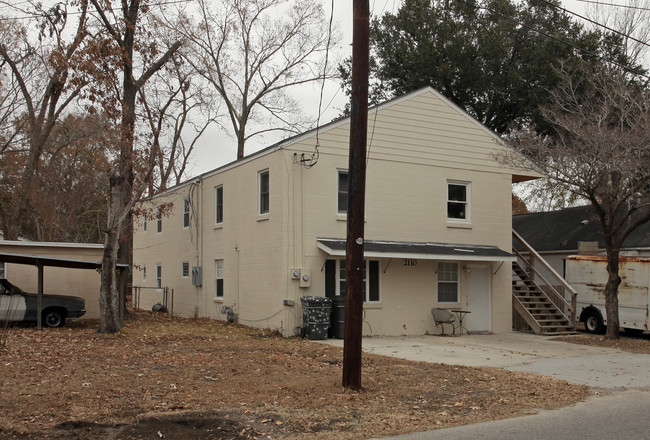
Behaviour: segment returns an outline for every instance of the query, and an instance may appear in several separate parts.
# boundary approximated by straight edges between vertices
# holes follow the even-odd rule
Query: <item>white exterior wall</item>
[[[199,222],[198,230],[182,228],[183,197],[189,195],[192,184],[184,184],[155,199],[155,203],[174,203],[172,214],[164,220],[163,234],[155,234],[155,221],[149,220],[145,234],[139,224],[134,237],[134,265],[147,265],[147,280],[137,285],[155,286],[155,262],[163,264],[163,285],[174,289],[174,314],[226,319],[219,311],[223,305],[233,307],[241,324],[278,329],[287,335],[295,334],[302,321],[300,297],[305,295],[324,296],[326,254],[317,247],[317,238],[346,238],[346,216],[337,213],[337,170],[348,169],[349,123],[344,119],[321,130],[318,164],[311,168],[302,167],[297,161],[303,154],[310,156],[315,150],[314,132],[301,136],[274,151],[268,150],[194,180],[193,202]],[[496,246],[505,251],[511,250],[511,185],[514,171],[501,166],[494,160],[494,154],[505,149],[486,130],[429,89],[392,102],[369,116],[369,155],[366,197],[366,240],[430,242]],[[437,333],[429,310],[437,304],[437,261],[420,259],[415,267],[406,267],[399,259],[381,258],[380,263],[381,303],[366,305],[365,334],[410,334]],[[467,300],[464,287],[471,272],[469,266],[479,264],[491,267],[491,302],[488,311],[472,310],[472,314],[487,313],[492,331],[511,330],[511,271],[509,262],[460,262],[460,302],[447,308],[465,308]],[[470,221],[462,224],[447,221],[447,181],[461,181],[470,183]],[[268,216],[258,216],[258,172],[268,168],[270,177],[270,212]],[[203,266],[203,286],[191,287],[191,279],[180,279],[181,261]],[[215,299],[215,259],[224,259],[224,299]],[[222,225],[215,225],[215,188],[223,184],[224,220]],[[301,287],[289,274],[294,267],[312,275],[309,287]],[[535,176],[517,171],[520,176]]]

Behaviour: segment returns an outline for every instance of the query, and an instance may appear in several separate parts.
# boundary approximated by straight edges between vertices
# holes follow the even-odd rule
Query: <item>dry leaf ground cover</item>
[[[605,347],[635,353],[650,354],[650,333],[634,334],[629,334],[622,330],[620,339],[608,339],[603,335],[581,333],[574,335],[556,338],[556,340],[578,344]]]
[[[342,349],[298,338],[283,338],[271,333],[210,320],[189,320],[141,312],[131,314],[121,335],[99,335],[96,323],[70,323],[69,327],[39,331],[32,327],[12,327],[0,356],[0,438],[107,439],[221,439],[278,438],[357,439],[431,429],[528,414],[539,408],[555,408],[581,401],[589,394],[589,389],[551,378],[494,369],[420,363],[364,354],[362,392],[354,392],[341,388]]]

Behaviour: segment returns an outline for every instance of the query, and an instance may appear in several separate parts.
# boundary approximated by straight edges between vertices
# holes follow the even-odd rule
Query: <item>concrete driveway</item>
[[[643,387],[650,387],[650,355],[628,353],[619,350],[573,344],[557,341],[550,337],[517,332],[486,335],[466,335],[455,337],[427,336],[415,337],[364,337],[363,348],[365,352],[411,360],[469,366],[486,366],[545,375],[597,388],[620,389]],[[326,340],[329,345],[342,346],[343,340]]]

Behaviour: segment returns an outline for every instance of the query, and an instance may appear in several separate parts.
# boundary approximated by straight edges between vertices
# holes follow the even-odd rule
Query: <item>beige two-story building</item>
[[[537,178],[537,174],[504,166],[494,158],[508,149],[499,138],[433,89],[427,87],[369,110],[365,238],[366,269],[365,274],[364,333],[379,335],[416,335],[438,332],[430,312],[432,307],[469,310],[464,326],[473,331],[510,331],[512,322],[511,286],[512,238],[511,201],[512,183]],[[174,187],[154,198],[153,207],[172,204],[169,214],[134,226],[134,285],[143,287],[138,301],[144,309],[159,301],[164,287],[173,292],[173,314],[227,319],[221,308],[230,307],[241,324],[280,330],[285,335],[297,334],[302,324],[301,296],[344,296],[348,159],[350,120],[345,118],[287,140]]]

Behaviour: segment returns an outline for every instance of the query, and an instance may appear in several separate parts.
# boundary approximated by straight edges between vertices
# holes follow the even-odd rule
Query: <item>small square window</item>
[[[259,173],[259,214],[265,214],[269,213],[270,198],[269,179],[269,172],[270,171],[266,170]]]

